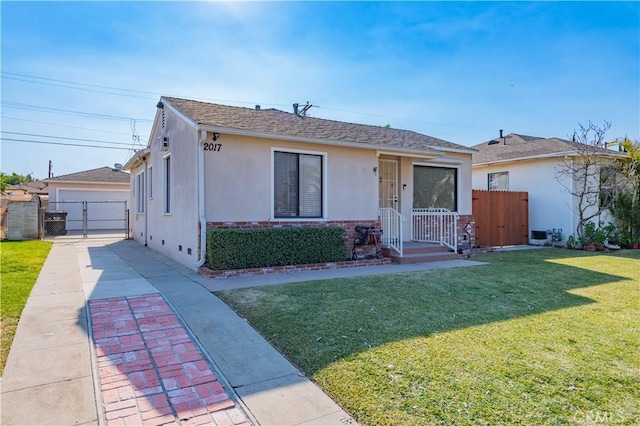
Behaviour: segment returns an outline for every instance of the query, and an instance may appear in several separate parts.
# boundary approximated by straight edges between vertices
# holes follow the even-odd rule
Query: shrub
[[[207,231],[207,266],[212,269],[220,270],[253,268],[341,261],[346,260],[346,233],[341,227],[297,227],[293,228],[226,229]]]

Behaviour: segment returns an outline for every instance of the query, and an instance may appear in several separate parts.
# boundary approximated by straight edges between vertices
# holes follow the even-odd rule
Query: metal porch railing
[[[398,253],[401,258],[402,256],[402,249],[403,245],[402,238],[404,217],[399,212],[392,208],[379,208],[379,217],[382,231],[381,242],[383,245],[392,249]]]
[[[457,253],[458,234],[457,236],[457,222],[459,218],[458,213],[442,208],[424,208],[422,209],[413,209],[411,214],[412,236],[412,241],[437,243],[448,247]]]

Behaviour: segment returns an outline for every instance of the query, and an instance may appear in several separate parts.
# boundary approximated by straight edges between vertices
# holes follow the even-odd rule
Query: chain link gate
[[[127,206],[127,201],[55,201],[49,203],[49,209],[43,212],[42,217],[45,235],[51,237],[59,236],[80,237],[84,239],[91,237],[102,236],[116,237],[120,235],[124,238],[129,239],[129,212]]]

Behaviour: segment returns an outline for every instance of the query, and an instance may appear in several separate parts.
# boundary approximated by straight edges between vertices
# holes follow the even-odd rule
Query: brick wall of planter
[[[214,270],[204,267],[198,268],[200,274],[209,278],[225,278],[238,276],[264,275],[268,274],[292,272],[309,271],[323,270],[365,266],[384,265],[392,263],[390,258],[382,258],[378,259],[369,259],[350,261],[310,264],[292,265],[232,270]]]
[[[459,237],[464,235],[464,237],[468,236],[467,231],[466,233],[465,228],[468,224],[472,224],[473,228],[472,233],[471,231],[470,237],[471,247],[475,247],[475,220],[473,215],[460,215],[459,219],[457,222],[457,232]],[[462,244],[465,248],[469,248],[468,243],[465,239]]]

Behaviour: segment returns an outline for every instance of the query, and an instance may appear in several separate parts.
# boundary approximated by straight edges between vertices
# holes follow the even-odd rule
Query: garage
[[[49,224],[45,223],[45,230],[56,230],[50,233],[62,235],[81,235],[119,232],[125,234],[128,228],[128,214],[130,195],[130,189],[129,174],[122,171],[118,168],[103,167],[102,168],[46,179],[49,186],[49,199],[48,214],[45,214],[45,222],[49,221]]]
[[[82,230],[85,225],[89,231],[103,230],[126,229],[126,221],[128,205],[129,192],[120,190],[99,191],[63,189],[59,191],[57,200],[49,207],[59,211],[67,211],[67,230]]]

